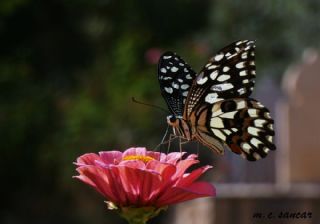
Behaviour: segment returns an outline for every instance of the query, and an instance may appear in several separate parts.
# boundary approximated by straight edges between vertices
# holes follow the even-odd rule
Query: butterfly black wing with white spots
[[[206,103],[212,104],[225,99],[238,98],[238,97],[243,98],[249,97],[253,89],[255,76],[256,70],[255,72],[254,52],[255,46],[254,41],[243,40],[241,41],[237,41],[222,49],[213,57],[209,61],[200,72],[197,76],[190,91],[190,92],[185,110],[185,116],[191,113],[192,109],[199,103],[205,102]]]
[[[274,132],[273,129],[273,121],[270,116],[269,111],[259,102],[253,99],[239,99],[231,99],[220,101],[212,105],[210,104],[205,104],[200,107],[200,109],[191,113],[191,120],[194,120],[194,125],[197,131],[195,135],[197,140],[220,154],[223,154],[225,144],[233,152],[240,155],[250,161],[254,161],[266,157],[269,150],[276,150],[273,141]],[[192,119],[193,117],[199,119]]]
[[[160,58],[158,68],[158,78],[160,85],[161,92],[172,114],[179,116],[183,116],[184,105],[190,88],[196,76],[196,74],[187,63],[184,62],[179,56],[172,52],[165,52]]]

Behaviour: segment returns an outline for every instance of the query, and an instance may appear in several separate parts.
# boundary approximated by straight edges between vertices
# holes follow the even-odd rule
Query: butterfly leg
[[[182,145],[188,143],[189,141],[189,140],[183,137],[179,136],[179,148],[181,153],[182,151]]]
[[[155,151],[157,151],[160,146],[160,150],[159,150],[161,153],[161,146],[165,144],[166,144],[165,140],[168,134],[169,128],[169,124],[166,129],[165,133],[160,143],[155,147]]]
[[[169,125],[168,124],[164,135],[162,139],[160,144],[163,144],[166,137],[168,133],[169,129]]]
[[[164,138],[162,142],[161,140],[161,144],[160,142],[155,148],[155,151],[159,150],[158,149],[158,148],[162,149],[160,147],[163,145],[168,144],[167,151],[168,152],[170,151],[171,143],[174,139],[178,138],[180,136],[173,135],[175,134],[170,134],[168,140],[164,141]]]
[[[167,153],[170,151],[171,143],[174,139],[178,138],[180,136],[178,136],[174,134],[170,134],[169,139],[167,142],[168,142]]]

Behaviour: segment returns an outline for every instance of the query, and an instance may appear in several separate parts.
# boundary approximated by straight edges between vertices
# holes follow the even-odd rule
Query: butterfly
[[[170,111],[171,115],[167,116],[167,123],[172,126],[174,135],[187,139],[188,141],[195,140],[201,143],[219,154],[223,154],[226,148],[250,161],[255,161],[267,156],[268,152],[276,148],[273,142],[274,133],[273,126],[274,122],[271,117],[268,109],[258,101],[250,97],[254,86],[256,73],[255,58],[255,42],[247,40],[239,40],[229,45],[222,49],[213,57],[208,61],[199,73],[194,72],[192,68],[179,56],[172,52],[166,52],[160,57],[158,67],[158,78],[162,95],[164,98]]]

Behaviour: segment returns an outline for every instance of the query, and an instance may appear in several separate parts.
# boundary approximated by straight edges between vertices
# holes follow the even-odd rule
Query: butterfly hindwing
[[[198,74],[194,82],[190,92],[185,110],[186,115],[190,114],[193,108],[199,103],[205,102],[212,104],[221,100],[235,98],[239,97],[244,98],[249,97],[253,90],[255,74],[255,51],[254,53],[255,46],[254,41],[243,40],[241,41],[237,41],[222,49],[213,57],[209,61]]]
[[[168,107],[173,114],[180,116],[182,116],[185,102],[189,91],[196,76],[196,74],[186,62],[173,52],[165,52],[160,58],[158,68],[158,78],[160,85],[161,92],[163,96],[167,103]]]
[[[195,126],[197,131],[196,138],[205,145],[221,154],[223,153],[223,145],[227,145],[230,150],[237,154],[239,154],[248,160],[253,161],[257,160],[266,156],[269,150],[274,150],[275,148],[273,141],[274,132],[273,127],[273,121],[270,116],[269,111],[259,102],[253,99],[236,98],[220,101],[212,105],[210,104],[204,104],[192,113],[190,117],[192,126]]]

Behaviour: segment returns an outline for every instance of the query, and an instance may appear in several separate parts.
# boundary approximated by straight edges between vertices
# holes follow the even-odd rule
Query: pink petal
[[[139,178],[134,171],[135,169],[123,166],[123,167],[116,166],[111,168],[113,169],[111,170],[117,170],[119,178],[120,178],[120,183],[122,184],[124,191],[127,196],[128,200],[128,204],[135,204],[137,200],[139,193],[138,185],[137,187],[135,184]]]
[[[213,168],[211,167],[213,166],[204,166],[192,171],[191,173],[185,175],[180,179],[177,181],[176,186],[181,187],[189,185],[195,181],[197,179],[204,173],[209,169]]]
[[[154,158],[154,159],[159,161],[160,159],[161,152],[160,154],[160,152],[148,151],[147,151],[146,155],[150,157]]]
[[[191,154],[189,155],[188,155],[186,159],[191,159],[195,160],[199,157],[195,154]]]
[[[182,158],[185,153],[186,152],[173,152],[171,153],[170,153],[166,155],[167,154],[162,154],[161,157],[160,161],[163,162],[171,163],[172,164],[176,164],[177,161],[181,159],[182,159]]]
[[[118,151],[101,151],[103,152],[99,152],[100,157],[103,163],[108,164],[116,164],[121,161],[122,157],[122,152]]]
[[[161,174],[161,176],[164,171],[165,170],[169,167],[171,167],[172,170],[173,168],[174,173],[171,174],[171,176],[175,173],[176,169],[174,165],[167,163],[161,163],[160,161],[156,160],[153,160],[149,161],[146,165],[146,169],[155,171],[156,172]]]
[[[142,177],[141,194],[141,199],[142,205],[151,205],[151,207],[154,203],[154,201],[150,200],[154,192],[157,192],[158,189],[161,184],[161,179],[159,175],[156,175],[152,173],[146,172],[144,172]]]
[[[147,164],[146,168],[149,170],[151,170],[160,174],[161,176],[161,183],[158,187],[158,190],[155,192],[153,193],[158,193],[162,191],[162,189],[172,184],[173,175],[176,173],[176,168],[174,165],[165,163],[161,163],[158,161],[151,161]]]
[[[145,163],[143,161],[139,160],[126,160],[122,161],[117,165],[122,166],[126,166],[131,168],[140,169],[145,169],[146,167]]]
[[[168,189],[167,193],[161,196],[156,204],[160,207],[163,206],[194,199],[202,197],[214,196],[216,195],[216,191],[214,186],[206,182],[196,182],[198,183],[194,183],[187,188],[174,188]]]
[[[91,186],[96,189],[97,189],[97,187],[95,183],[91,181],[92,180],[87,177],[83,175],[77,175],[79,176],[74,176],[72,177],[78,179],[87,184]],[[101,194],[103,193],[101,192],[100,192]]]
[[[152,201],[156,199],[159,195],[163,194],[163,192],[167,191],[168,187],[170,189],[172,186],[174,182],[173,181],[173,176],[176,172],[176,168],[174,165],[170,164],[167,164],[163,166],[159,166],[157,169],[161,176],[161,182],[157,187],[157,189],[150,194],[149,199],[150,200]]]
[[[84,181],[88,179],[95,184],[95,186],[96,190],[102,194],[109,200],[115,203],[116,204],[122,204],[125,200],[125,195],[121,185],[119,184],[117,180],[118,176],[115,176],[114,173],[110,172],[110,169],[105,169],[100,167],[94,166],[85,166],[77,168],[77,170],[80,174],[80,176],[83,176],[87,178],[81,178],[80,180]]]
[[[95,160],[100,160],[100,158],[97,154],[93,153],[89,153],[85,154],[77,158],[77,160],[75,164],[78,166],[89,165],[93,165],[95,164]]]
[[[196,182],[187,187],[181,188],[182,189],[186,190],[195,194],[207,196],[212,196],[212,197],[216,196],[216,190],[213,184],[211,184],[207,182]]]
[[[104,168],[108,168],[110,165],[111,164],[106,164],[100,160],[95,160],[95,161],[94,165],[99,166]]]
[[[149,198],[153,191],[157,189],[161,182],[160,175],[152,172],[148,172],[147,170],[141,170],[123,166],[113,167],[119,170],[119,175],[122,184],[126,193],[129,197],[130,203],[127,205],[145,205],[146,203],[150,203]]]
[[[177,166],[177,171],[175,175],[175,178],[178,178],[183,176],[183,175],[189,167],[195,164],[199,163],[199,161],[197,160],[189,159],[185,159],[187,160],[182,160],[178,162],[176,166]]]
[[[134,147],[130,148],[125,151],[124,152],[122,157],[130,156],[134,155],[135,157],[135,155],[146,156],[146,152],[147,152],[146,148],[142,147]]]
[[[111,165],[110,169],[104,169],[104,170],[106,174],[112,182],[111,184],[110,182],[110,188],[112,191],[115,196],[116,194],[116,196],[120,202],[119,201],[119,205],[124,205],[128,203],[128,199],[123,186],[121,182],[121,180],[119,176],[120,175],[118,171],[117,173],[117,169],[114,169]]]
[[[109,177],[110,176],[112,176],[112,179],[115,183],[115,185],[109,187],[112,187],[112,191],[113,191],[116,196],[117,194],[117,196],[120,201],[118,205],[127,205],[129,204],[131,195],[130,195],[126,192],[120,176],[121,175],[119,169],[118,170],[117,166],[112,166],[112,164],[108,170]]]

